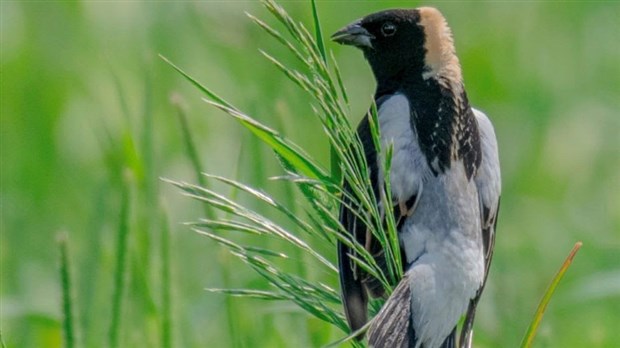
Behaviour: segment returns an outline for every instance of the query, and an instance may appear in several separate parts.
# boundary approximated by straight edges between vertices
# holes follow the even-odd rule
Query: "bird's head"
[[[414,9],[397,9],[387,10],[371,14],[343,28],[331,36],[332,40],[338,43],[357,47],[362,50],[380,84],[382,80],[397,80],[406,75],[410,77],[420,77],[424,79],[441,77],[454,82],[459,82],[461,78],[459,61],[455,54],[452,35],[444,17],[436,8],[423,7]]]

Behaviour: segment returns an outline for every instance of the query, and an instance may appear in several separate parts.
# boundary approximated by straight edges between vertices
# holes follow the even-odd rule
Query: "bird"
[[[391,204],[394,211],[403,266],[403,276],[388,297],[381,283],[358,266],[351,243],[339,242],[337,248],[342,300],[351,332],[362,331],[368,322],[368,302],[370,297],[386,297],[385,303],[370,323],[366,335],[370,346],[378,348],[389,347],[471,347],[475,312],[489,272],[495,241],[495,233],[501,193],[501,179],[497,141],[492,123],[484,113],[471,106],[465,90],[460,63],[456,54],[452,32],[440,11],[430,6],[410,9],[388,9],[368,15],[346,26],[330,37],[334,42],[355,47],[361,50],[371,69],[377,83],[374,98],[382,151],[378,153],[372,139],[369,111],[357,128],[368,170],[372,190],[379,206]],[[379,265],[385,265],[385,254],[356,211],[361,206],[349,197],[355,195],[350,184],[344,179],[339,219],[351,242],[359,243],[371,253]],[[382,200],[380,193],[386,175],[390,178],[390,191]],[[383,173],[383,165],[390,146],[392,159],[389,173]],[[457,325],[464,315],[464,322],[457,342]]]

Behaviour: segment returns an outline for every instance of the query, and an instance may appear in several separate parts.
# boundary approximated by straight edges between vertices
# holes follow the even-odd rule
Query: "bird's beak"
[[[372,48],[372,41],[375,37],[368,32],[365,28],[364,29],[358,21],[354,23],[349,25],[334,33],[331,37],[332,40],[340,44],[347,45],[351,45],[360,48]]]

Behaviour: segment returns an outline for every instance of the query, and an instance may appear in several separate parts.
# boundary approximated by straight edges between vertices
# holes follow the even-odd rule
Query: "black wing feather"
[[[366,276],[359,268],[355,266],[354,261],[348,256],[352,254],[351,249],[343,243],[338,242],[338,259],[342,297],[343,302],[348,323],[352,331],[360,329],[367,321],[367,308],[368,296],[364,287],[364,283],[369,283],[363,280]],[[345,179],[343,186],[344,196],[340,211],[340,222],[349,234],[352,241],[365,245],[367,229],[365,225],[359,221],[355,214],[352,210],[360,208],[357,203],[353,202],[348,198],[354,195],[349,184]],[[370,181],[372,184],[372,189],[377,192],[376,185],[378,174],[376,155],[368,118],[364,117],[358,127],[357,131],[363,147],[364,153],[370,173]]]
[[[347,320],[352,331],[358,331],[367,321],[367,310],[368,296],[379,297],[384,295],[385,290],[379,280],[371,276],[358,267],[350,256],[353,251],[344,244],[339,241],[338,246],[338,256],[342,297]],[[351,200],[355,195],[352,191],[349,183],[345,180],[343,184],[343,203],[340,210],[340,222],[349,234],[352,242],[356,242],[364,246],[373,256],[377,264],[386,273],[387,266],[384,252],[379,241],[371,235],[367,227],[359,220],[354,212],[359,210],[359,204]],[[357,130],[363,149],[370,177],[371,188],[375,198],[379,198],[378,169],[378,159],[368,117],[370,113],[361,120]],[[401,213],[400,209],[394,209],[394,216],[398,230],[405,220]],[[387,94],[376,98],[377,111],[391,95]],[[409,209],[415,204],[416,198],[415,196],[407,200],[406,204]],[[406,264],[406,257],[404,252],[401,248],[401,255],[404,269]]]

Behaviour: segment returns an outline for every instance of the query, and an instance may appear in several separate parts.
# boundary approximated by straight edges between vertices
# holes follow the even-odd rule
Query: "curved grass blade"
[[[60,274],[62,289],[63,321],[64,347],[68,348],[72,348],[76,346],[76,334],[73,311],[72,288],[71,280],[69,254],[67,237],[66,233],[61,233],[58,238],[58,242],[60,251]]]
[[[311,0],[312,12],[314,22],[315,30],[315,39],[320,53],[323,60],[325,64],[327,64],[326,51],[325,47],[321,28],[319,19],[318,12],[315,0]]]
[[[173,95],[171,98],[171,102],[177,112],[178,119],[181,129],[187,155],[192,165],[198,183],[203,187],[209,187],[205,177],[202,175],[204,168],[201,162],[200,157],[196,148],[193,136],[189,126],[186,113],[186,109],[179,95]],[[204,204],[204,213],[206,217],[213,218],[215,214],[210,206]]]
[[[252,289],[243,289],[209,288],[204,289],[210,292],[223,294],[231,296],[246,297],[264,300],[290,300],[290,297],[283,294],[277,293],[272,291],[268,291]]]
[[[160,54],[159,57],[178,72],[191,83],[210,98],[219,103],[227,106],[233,108],[232,104],[229,103],[196,80],[179,67],[173,63],[166,57]]]
[[[236,119],[256,136],[264,142],[280,155],[295,165],[304,175],[326,181],[330,179],[300,148],[281,136],[275,131],[257,121],[249,116],[244,114],[232,105],[203,85],[162,55],[160,55],[161,59],[172,67],[200,90],[208,96],[208,98],[203,98],[204,101],[224,111]]]
[[[239,121],[242,125],[248,129],[257,137],[273,149],[277,153],[288,161],[304,175],[324,181],[331,181],[330,177],[325,174],[322,169],[309,158],[300,148],[281,136],[275,131],[264,125],[247,115],[246,115],[234,108],[218,102],[203,98],[203,101],[218,108],[232,116]]]
[[[560,281],[571,264],[576,254],[583,244],[580,241],[575,244],[573,248],[552,280],[551,283],[545,292],[539,304],[533,319],[529,326],[527,331],[521,343],[521,348],[527,348],[531,347],[533,341],[543,316],[548,305]]]
[[[117,238],[115,271],[114,276],[114,291],[112,301],[112,311],[111,322],[109,332],[109,346],[114,348],[119,346],[119,339],[121,324],[126,275],[127,270],[125,265],[128,255],[129,218],[130,214],[129,179],[125,179],[122,188],[121,208]]]
[[[363,343],[356,340],[358,337],[362,337],[368,330],[372,323],[372,319],[359,329],[342,338],[327,345],[322,348],[332,348],[341,346],[343,344],[348,342],[352,344],[356,347],[364,347]]]
[[[172,308],[172,286],[174,283],[171,276],[171,260],[170,253],[171,235],[169,225],[167,209],[163,205],[160,205],[161,225],[160,233],[161,232],[160,252],[162,260],[162,274],[161,283],[162,287],[161,292],[161,335],[160,337],[163,348],[171,348],[173,345],[173,331]]]

